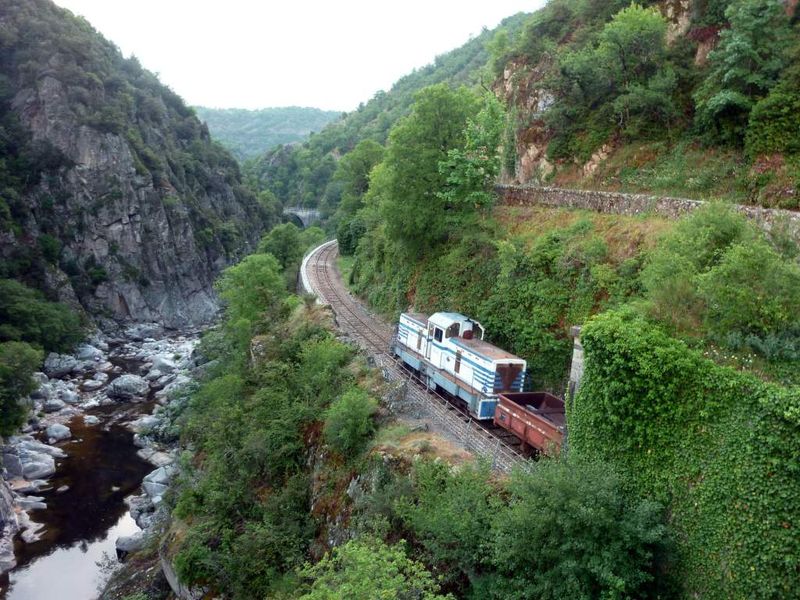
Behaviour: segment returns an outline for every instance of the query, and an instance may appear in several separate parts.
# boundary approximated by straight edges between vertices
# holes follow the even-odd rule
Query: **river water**
[[[125,413],[125,420],[138,414],[151,412],[152,403],[116,404],[85,411],[101,418],[101,425],[86,426],[80,414],[67,423],[72,432],[72,439],[58,444],[68,454],[67,458],[57,460],[57,473],[49,480],[50,488],[35,495],[43,496],[48,508],[31,512],[32,520],[45,525],[40,541],[28,544],[17,541],[17,567],[0,578],[0,600],[89,600],[96,597],[109,570],[102,565],[116,559],[115,544],[117,537],[135,533],[139,528],[129,514],[124,498],[138,492],[143,477],[155,468],[137,456],[132,433],[119,424],[105,425]],[[56,492],[63,486],[69,486],[66,491]],[[134,365],[124,364],[127,372]]]

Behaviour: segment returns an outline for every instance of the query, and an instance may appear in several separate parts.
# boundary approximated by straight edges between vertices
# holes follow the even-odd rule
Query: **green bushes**
[[[642,280],[652,307],[652,314],[673,327],[680,333],[697,337],[703,335],[722,343],[732,342],[739,349],[748,339],[750,349],[759,352],[764,350],[763,340],[769,338],[774,340],[798,329],[800,325],[800,269],[794,261],[784,258],[766,242],[763,235],[741,215],[722,205],[711,205],[682,220],[652,254],[642,274]],[[779,353],[768,351],[775,357]]]
[[[781,598],[797,596],[800,591],[794,572],[800,552],[800,542],[793,529],[800,516],[800,486],[796,477],[800,463],[796,442],[800,429],[800,393],[797,388],[780,388],[711,362],[631,312],[607,312],[591,320],[581,332],[585,355],[585,371],[579,394],[568,415],[572,456],[607,460],[631,477],[631,489],[666,503],[677,543],[674,573],[682,582],[683,597],[726,598]]]
[[[14,280],[2,279],[0,283],[0,341],[25,341],[49,351],[67,351],[82,338],[83,332],[79,317],[67,307],[61,304],[47,301],[40,293]]]
[[[660,505],[650,500],[639,501],[625,489],[625,480],[607,464],[561,460],[543,460],[530,471],[516,471],[508,482],[492,482],[490,470],[484,466],[468,466],[456,469],[439,462],[419,462],[411,473],[412,487],[394,500],[394,508],[423,551],[422,556],[444,577],[443,584],[460,597],[510,599],[537,598],[559,600],[563,598],[655,598],[669,590],[661,570],[668,542]]]
[[[358,388],[353,388],[348,390],[339,398],[334,401],[325,413],[324,436],[327,443],[343,456],[351,456],[363,448],[364,444],[374,431],[374,426],[372,418],[377,408],[377,403],[365,391]]]
[[[493,544],[493,558],[499,577],[492,581],[491,594],[497,599],[534,598],[545,600],[607,598],[660,598],[656,590],[664,587],[664,581],[655,582],[658,559],[665,549],[666,528],[661,521],[662,508],[653,501],[633,501],[624,491],[622,479],[606,464],[581,463],[574,461],[544,461],[529,475],[511,479],[509,507],[497,514]]]
[[[39,369],[43,356],[42,352],[23,342],[0,342],[0,436],[6,436],[14,434],[24,422],[29,408],[21,403],[22,398],[35,390],[37,386],[32,378],[33,373]]]
[[[439,588],[431,574],[419,563],[407,557],[403,544],[389,546],[379,539],[368,539],[350,541],[334,550],[315,565],[306,565],[299,573],[300,577],[308,582],[297,597],[301,600],[337,600],[343,598],[362,600],[413,598],[423,600],[452,600],[452,595],[443,596],[438,594]]]

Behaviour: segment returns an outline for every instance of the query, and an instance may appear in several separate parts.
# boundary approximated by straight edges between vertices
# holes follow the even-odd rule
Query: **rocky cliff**
[[[211,286],[219,271],[249,249],[262,231],[267,218],[253,195],[242,187],[238,166],[226,151],[212,143],[207,130],[177,96],[131,58],[127,59],[83,20],[45,0],[6,0],[0,10],[0,125],[3,129],[5,150],[0,171],[0,276],[20,278],[62,301],[81,307],[97,319],[157,321],[173,328],[209,322],[218,306]]]

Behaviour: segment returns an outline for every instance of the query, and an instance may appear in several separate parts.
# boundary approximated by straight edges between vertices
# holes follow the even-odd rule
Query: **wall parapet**
[[[527,185],[522,186],[506,185],[496,185],[495,190],[502,206],[542,206],[556,208],[581,209],[601,213],[633,216],[638,215],[654,215],[669,219],[676,219],[705,205],[705,201],[682,198],[630,193],[573,189]],[[800,241],[800,213],[792,211],[734,204],[733,208],[755,222],[763,229],[768,232],[777,227],[785,228],[786,232],[796,241]]]

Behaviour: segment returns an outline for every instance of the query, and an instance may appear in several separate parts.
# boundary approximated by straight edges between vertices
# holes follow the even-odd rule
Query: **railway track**
[[[493,469],[507,472],[516,466],[523,466],[531,464],[511,441],[519,441],[503,429],[486,426],[482,422],[473,420],[466,410],[450,402],[445,396],[430,388],[410,371],[389,352],[393,336],[393,329],[367,313],[361,304],[352,297],[339,278],[335,265],[338,254],[338,246],[335,240],[315,248],[307,257],[302,264],[304,285],[324,303],[329,305],[335,314],[339,328],[354,339],[375,361],[382,369],[388,380],[404,382],[404,403],[414,405],[428,415],[470,450],[491,462]]]

